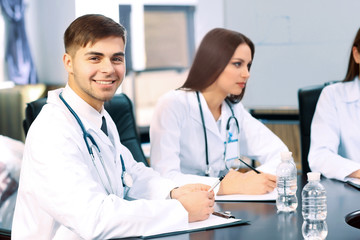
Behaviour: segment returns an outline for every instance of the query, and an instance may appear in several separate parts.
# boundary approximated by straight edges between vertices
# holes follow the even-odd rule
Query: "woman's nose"
[[[249,78],[250,76],[250,70],[248,68],[244,68],[241,73],[241,76],[245,78]]]

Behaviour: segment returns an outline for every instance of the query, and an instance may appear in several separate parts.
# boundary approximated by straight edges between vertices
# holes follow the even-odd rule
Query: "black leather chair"
[[[301,153],[302,173],[304,176],[308,172],[310,172],[308,161],[308,156],[310,145],[310,136],[311,124],[312,120],[320,94],[323,88],[328,85],[338,81],[332,81],[326,83],[322,85],[311,86],[302,88],[298,90],[299,117],[300,125],[300,131]]]
[[[145,157],[141,147],[140,140],[137,128],[133,110],[133,105],[130,99],[124,94],[116,94],[110,101],[106,102],[104,106],[112,118],[116,125],[120,137],[121,143],[129,149],[133,156],[136,161],[143,162],[146,166],[150,166],[149,165]],[[23,127],[26,135],[32,123],[43,107],[46,103],[46,98],[41,98],[37,100],[29,103],[28,102],[25,112],[25,118],[23,122]]]

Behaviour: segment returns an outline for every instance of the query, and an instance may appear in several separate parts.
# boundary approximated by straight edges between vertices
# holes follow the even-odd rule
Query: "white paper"
[[[189,223],[189,227],[188,228],[189,230],[193,230],[202,228],[207,227],[219,225],[226,224],[233,222],[235,222],[240,220],[242,219],[229,218],[225,218],[213,215],[212,213],[209,218],[206,220],[197,222]]]
[[[345,181],[346,181],[350,184],[351,184],[356,187],[359,188],[360,188],[360,179],[358,178],[346,178]]]
[[[241,194],[225,195],[216,195],[215,197],[215,201],[275,201],[277,197],[277,191],[275,188],[274,191],[271,192],[266,194],[260,195],[245,195]]]
[[[217,216],[211,214],[207,220],[190,223],[189,223],[187,227],[176,229],[175,231],[171,231],[174,233],[179,232],[183,233],[195,231],[198,229],[202,229],[212,227],[216,228],[216,226],[219,226],[234,223],[232,222],[237,222],[241,221],[241,219],[231,218],[225,218]],[[168,232],[152,232],[145,236],[141,236],[144,238],[148,238],[156,235],[165,234]]]

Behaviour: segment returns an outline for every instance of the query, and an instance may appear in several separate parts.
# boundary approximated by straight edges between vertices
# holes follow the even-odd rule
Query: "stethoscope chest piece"
[[[123,181],[124,185],[130,188],[133,186],[133,179],[130,174],[129,175],[126,171],[122,173],[123,177]]]

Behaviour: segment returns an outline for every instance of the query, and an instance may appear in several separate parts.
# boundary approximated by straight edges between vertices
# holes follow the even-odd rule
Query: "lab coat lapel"
[[[221,108],[221,134],[223,137],[224,140],[226,137],[226,126],[229,119],[232,116],[230,108],[226,102],[224,101]],[[233,124],[234,123],[232,120],[231,124]],[[230,126],[231,127],[233,125],[230,125]]]
[[[118,156],[120,156],[115,147],[112,143],[109,138],[111,135],[109,131],[109,137],[104,134],[101,129],[97,129],[92,128],[89,124],[84,125],[86,126],[90,126],[87,130],[94,138],[96,142],[100,148],[101,153],[99,154],[102,156],[103,164],[102,164],[100,159],[98,159],[98,156],[95,156],[95,162],[97,171],[101,176],[101,181],[105,184],[106,188],[109,193],[113,193],[117,195],[122,194],[123,190],[122,187],[122,183],[119,178],[115,173],[121,173],[121,168],[117,169],[119,167],[117,163],[118,163]],[[106,167],[104,169],[103,163]]]
[[[201,93],[199,93],[200,100],[204,118],[205,125],[206,129],[212,133],[220,138],[222,138],[221,137],[220,133],[216,124],[216,122],[212,114],[209,109],[205,99]],[[202,128],[203,124],[201,119],[201,115],[199,106],[196,94],[196,92],[192,91],[188,93],[188,101],[190,105],[190,115],[192,119],[198,123]]]
[[[359,103],[360,97],[360,85],[359,80],[357,77],[355,80],[347,83],[346,82],[342,84],[345,84],[345,88],[346,94],[345,93],[346,98],[345,101],[347,102],[351,102],[358,101]]]
[[[360,82],[358,78],[357,78],[353,81],[344,83],[345,85],[345,97],[346,95],[345,102],[348,103],[354,103],[356,107],[357,111],[355,112],[360,113]]]
[[[110,142],[110,137],[111,137],[109,133],[109,136],[106,136],[105,133],[102,132],[100,128],[100,131],[98,130],[93,129],[95,128],[89,127],[87,129],[87,131],[92,134],[90,135],[94,135],[96,134],[99,139],[105,144],[109,146],[113,151],[114,149],[114,147],[111,141]],[[90,126],[88,124],[84,126]]]
[[[63,91],[63,97],[78,116],[83,124],[86,130],[92,134],[98,135],[100,139],[104,140],[105,143],[112,146],[110,139],[106,137],[105,133],[102,132],[100,128],[102,123],[101,116],[96,110],[87,103],[70,88],[67,84]],[[107,122],[109,122],[108,117],[106,117]],[[103,108],[102,111],[106,111]],[[59,94],[60,92],[62,90],[59,90]]]

